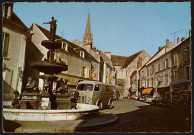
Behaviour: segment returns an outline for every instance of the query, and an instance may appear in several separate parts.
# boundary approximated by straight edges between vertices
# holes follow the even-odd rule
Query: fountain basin
[[[43,40],[41,43],[45,48],[50,49],[56,49],[61,48],[61,41],[57,41],[47,40]]]
[[[67,71],[68,70],[68,66],[65,64],[52,62],[44,61],[35,61],[31,62],[31,67],[35,68],[37,70],[46,74],[57,74],[63,71]]]
[[[19,121],[53,121],[70,120],[74,120],[81,119],[81,118],[93,115],[95,115],[99,114],[99,110],[98,106],[86,104],[77,103],[77,109],[55,110],[44,110],[26,109],[19,109],[7,108],[3,108],[3,115],[6,120]]]

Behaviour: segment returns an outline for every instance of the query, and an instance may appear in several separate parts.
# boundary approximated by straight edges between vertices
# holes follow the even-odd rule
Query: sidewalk
[[[16,131],[11,131],[17,133],[56,133],[73,132],[86,131],[90,130],[90,128],[98,127],[107,124],[109,124],[116,121],[119,118],[115,115],[111,114],[100,114],[100,115],[93,117],[83,119],[75,120],[57,121],[46,121],[48,122],[41,121],[37,122],[33,121],[18,121],[16,122],[6,121],[8,123],[7,126],[15,126],[12,124],[20,125],[18,124],[22,125],[17,128],[17,126],[15,130]]]

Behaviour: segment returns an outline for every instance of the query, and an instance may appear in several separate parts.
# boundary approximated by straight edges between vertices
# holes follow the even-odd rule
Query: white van
[[[84,103],[89,104],[96,105],[101,109],[105,107],[111,107],[113,98],[113,85],[99,82],[93,81],[82,81],[77,84],[76,90],[79,92],[78,103]]]

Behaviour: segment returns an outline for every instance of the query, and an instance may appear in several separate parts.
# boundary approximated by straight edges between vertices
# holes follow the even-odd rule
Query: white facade
[[[141,57],[142,61],[142,65],[140,66],[143,66],[149,61],[150,57],[144,49],[125,69],[126,73],[122,73],[125,74],[126,74],[125,81],[124,90],[124,94],[122,95],[127,96],[128,92],[129,94],[129,89],[133,90],[132,91],[132,92],[136,92],[136,95],[138,95],[138,87],[139,73],[139,69],[137,63],[138,65],[138,61]],[[134,73],[135,77],[135,80],[131,80],[133,76],[132,75],[134,72],[135,74]]]
[[[19,91],[17,92],[21,93],[22,85],[22,80],[24,68],[25,58],[26,40],[26,36],[28,29],[25,25],[21,25],[20,27],[17,27],[17,25],[21,24],[21,20],[12,12],[13,7],[12,3],[7,5],[5,4],[4,6],[3,4],[4,11],[7,7],[8,9],[6,14],[3,10],[3,26],[2,30],[3,34],[2,45],[2,49],[3,55],[2,53],[3,58],[2,67],[3,67],[2,74],[2,89],[3,101],[3,105],[6,105],[11,106],[11,102],[13,101],[14,97],[14,91]],[[15,20],[11,19],[14,14],[14,16]]]

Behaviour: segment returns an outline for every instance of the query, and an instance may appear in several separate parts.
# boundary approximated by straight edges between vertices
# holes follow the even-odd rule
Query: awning
[[[154,88],[146,88],[148,89],[144,89],[142,92],[142,95],[150,94],[153,89]]]
[[[131,98],[134,99],[135,97],[135,95],[132,95]]]

